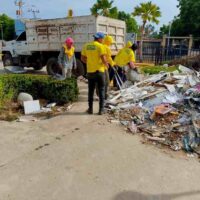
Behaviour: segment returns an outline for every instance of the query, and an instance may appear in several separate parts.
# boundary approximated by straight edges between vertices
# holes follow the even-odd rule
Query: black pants
[[[97,72],[93,73],[89,73],[87,74],[88,80],[88,100],[89,108],[93,109],[93,101],[94,93],[96,85],[97,85],[99,93],[99,109],[103,109],[104,105],[105,93],[105,73],[101,72]]]
[[[108,89],[110,82],[108,69],[107,71],[106,69],[105,74],[105,91],[104,89],[105,95],[104,93],[105,97],[105,100],[107,100],[108,94]],[[98,85],[96,85],[96,95],[99,97]]]

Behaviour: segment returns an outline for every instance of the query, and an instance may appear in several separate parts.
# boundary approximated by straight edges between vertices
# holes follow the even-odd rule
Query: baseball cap
[[[110,45],[114,43],[115,43],[115,42],[112,36],[108,35],[106,37],[105,35],[104,42],[104,43]]]
[[[70,37],[68,37],[65,41],[66,44],[73,44],[74,42],[74,40]]]
[[[104,33],[100,32],[98,32],[94,35],[93,36],[94,38],[99,39],[103,39],[105,37]]]

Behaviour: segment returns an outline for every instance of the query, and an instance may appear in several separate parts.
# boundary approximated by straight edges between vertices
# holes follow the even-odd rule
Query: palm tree
[[[112,0],[111,1],[107,0],[97,0],[97,1],[90,10],[91,10],[92,15],[100,15],[109,17],[110,13],[111,12],[113,8],[112,9],[112,5],[114,1]]]
[[[140,6],[135,7],[133,14],[133,16],[137,16],[141,17],[143,23],[141,29],[141,37],[139,53],[140,57],[140,62],[142,62],[143,58],[142,50],[143,46],[143,40],[145,29],[145,25],[146,27],[147,22],[152,22],[158,24],[159,22],[158,18],[162,16],[161,15],[160,9],[157,5],[152,3],[150,0],[149,2],[145,3],[141,3]]]

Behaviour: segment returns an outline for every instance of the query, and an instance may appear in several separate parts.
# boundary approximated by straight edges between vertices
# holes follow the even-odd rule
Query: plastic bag
[[[135,83],[133,82],[137,82],[141,81],[141,76],[137,71],[133,69],[130,69],[126,72],[127,80],[132,82]]]

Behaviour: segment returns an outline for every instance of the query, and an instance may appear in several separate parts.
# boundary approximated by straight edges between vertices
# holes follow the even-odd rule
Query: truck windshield
[[[19,34],[19,37],[15,40],[18,41],[26,41],[26,32],[22,32],[20,36]]]

